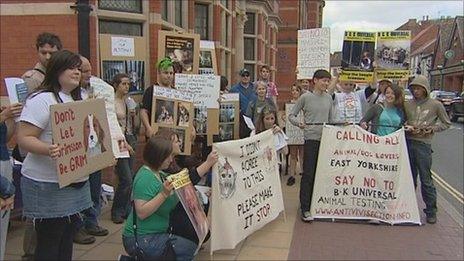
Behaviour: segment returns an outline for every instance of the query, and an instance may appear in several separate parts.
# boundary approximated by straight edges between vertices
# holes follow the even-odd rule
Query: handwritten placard
[[[175,86],[177,90],[191,92],[193,96],[193,102],[196,107],[201,106],[205,106],[208,108],[213,108],[218,109],[219,107],[218,98],[219,100],[220,82],[220,76],[208,74],[199,75],[195,74],[176,74],[175,79]]]
[[[289,116],[292,111],[294,104],[290,103],[286,103],[285,106],[286,119],[285,132],[289,139],[287,141],[289,145],[303,145],[304,143],[304,133],[303,129],[299,128],[300,127],[294,125],[288,120]],[[302,112],[300,112],[297,117],[302,124],[304,121],[304,117]]]
[[[298,30],[297,64],[298,72],[297,79],[307,79],[312,78],[315,71],[319,69],[324,69],[329,71],[330,67],[330,28],[317,28],[315,29]]]
[[[134,39],[133,38],[125,37],[117,37],[113,36],[112,38],[111,36],[111,54],[114,56],[135,57]]]

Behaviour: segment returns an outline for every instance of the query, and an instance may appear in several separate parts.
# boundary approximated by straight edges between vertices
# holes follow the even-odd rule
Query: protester
[[[23,106],[19,102],[14,104],[0,107],[0,208],[3,211],[0,211],[0,260],[4,260],[5,247],[10,215],[10,211],[13,207],[14,201],[15,188],[11,182],[12,180],[12,168],[7,143],[13,136],[15,129],[15,124],[14,119],[20,116]]]
[[[434,224],[437,220],[436,216],[437,208],[436,202],[437,198],[436,189],[433,183],[431,170],[432,160],[432,150],[431,145],[434,134],[447,129],[451,126],[450,120],[442,103],[434,99],[429,98],[430,90],[430,86],[426,77],[422,75],[417,75],[412,81],[409,86],[414,98],[405,104],[405,109],[407,121],[406,124],[408,151],[412,174],[415,187],[417,187],[417,176],[419,175],[421,183],[421,189],[422,197],[426,206],[424,210],[427,223]]]
[[[153,102],[153,86],[149,86],[145,91],[143,95],[142,102],[142,106],[140,111],[140,115],[142,123],[145,129],[145,135],[148,139],[152,134],[153,136],[154,131],[151,127],[151,117]],[[174,74],[173,63],[170,58],[163,58],[157,63],[158,77],[158,83],[154,85],[167,88],[173,88],[173,78]]]
[[[170,234],[168,230],[170,213],[175,207],[179,201],[178,197],[173,191],[173,185],[166,178],[167,174],[161,170],[168,168],[171,163],[173,156],[173,144],[171,140],[154,136],[149,139],[144,149],[143,154],[144,165],[140,168],[135,177],[133,185],[133,194],[135,214],[132,210],[125,224],[122,238],[124,247],[127,253],[132,256],[137,256],[137,252],[143,251],[145,260],[149,260],[160,259],[166,247],[172,244],[175,254],[175,260],[193,260],[194,254],[197,246],[194,242],[179,236]],[[136,230],[134,227],[134,222],[136,225]]]
[[[290,175],[287,180],[287,186],[291,186],[295,183],[296,179],[295,180],[297,169],[297,163],[298,161],[300,166],[299,168],[300,170],[304,169],[302,168],[303,156],[303,145],[289,145],[289,164],[288,164]],[[303,93],[303,91],[300,86],[294,84],[291,88],[291,98],[289,102],[291,104],[295,104],[298,99]]]
[[[394,85],[392,86],[387,86],[385,90],[385,99],[383,103],[378,103],[372,106],[366,113],[359,123],[361,127],[367,130],[370,124],[371,129],[370,130],[371,132],[380,136],[384,136],[390,134],[394,132],[402,127],[405,121],[404,104],[404,96],[402,90],[398,86]]]
[[[25,82],[28,88],[28,92],[30,93],[39,87],[43,81],[45,76],[46,68],[52,54],[62,49],[62,44],[60,39],[56,34],[45,32],[38,35],[36,41],[36,47],[39,61],[36,64],[33,69],[26,71],[21,77]]]
[[[388,79],[382,79],[378,81],[378,84],[377,93],[370,98],[371,102],[369,103],[374,104],[382,102],[385,98],[385,91],[386,87],[391,86],[392,86],[393,83],[392,80]]]
[[[118,224],[123,223],[130,210],[130,195],[133,177],[133,167],[135,160],[136,137],[134,134],[134,125],[133,116],[135,113],[135,108],[129,108],[129,103],[136,103],[127,95],[130,87],[130,79],[128,74],[118,74],[113,77],[112,83],[115,91],[115,109],[118,122],[125,137],[126,143],[130,156],[129,158],[119,158],[115,167],[115,173],[118,179],[118,185],[115,190],[114,198],[111,213],[111,218],[114,223]]]
[[[239,75],[241,76],[241,81],[235,85],[231,88],[230,93],[239,93],[240,120],[239,129],[240,127],[239,134],[240,138],[244,138],[249,136],[250,132],[245,123],[243,119],[243,115],[246,115],[246,109],[248,108],[248,104],[253,101],[257,100],[255,89],[252,83],[250,83],[250,72],[245,68],[240,71]]]
[[[306,91],[312,92],[314,86],[313,85],[309,79],[300,79],[298,80],[297,81],[297,85],[301,88],[303,92],[308,92]]]
[[[332,122],[339,123],[358,123],[361,119],[367,109],[368,105],[368,100],[373,93],[374,93],[376,89],[369,86],[361,90],[355,91],[356,83],[349,81],[340,81],[340,92],[334,92],[332,95],[334,107],[332,118]]]
[[[259,72],[259,79],[255,82],[254,87],[257,88],[258,82],[264,82],[266,86],[266,98],[270,98],[274,103],[275,104],[277,104],[277,100],[278,92],[276,84],[274,82],[270,81],[270,70],[269,66],[265,65],[262,65]]]
[[[229,86],[228,88],[229,83],[227,77],[226,77],[222,75],[221,74],[220,83],[220,94],[228,93],[229,91]]]
[[[325,70],[318,70],[313,74],[314,88],[313,92],[309,92],[305,93],[297,100],[293,109],[289,115],[290,122],[304,130],[304,139],[305,137],[304,151],[303,174],[300,185],[300,193],[301,219],[306,222],[313,220],[310,214],[310,207],[313,189],[315,175],[322,131],[322,123],[329,122],[332,109],[332,99],[330,95],[325,92],[331,82],[331,76],[329,72]],[[298,115],[302,110],[304,114],[304,123],[300,122]]]
[[[250,118],[256,125],[256,122],[264,107],[266,106],[270,107],[274,110],[277,111],[276,106],[272,99],[270,98],[266,98],[267,90],[266,84],[263,82],[257,82],[255,89],[256,88],[257,99],[253,101],[250,101],[246,110],[245,115]]]
[[[55,159],[60,155],[60,148],[58,144],[53,144],[52,139],[50,106],[55,104],[75,101],[81,99],[79,85],[81,76],[80,71],[81,61],[80,56],[64,49],[53,54],[47,66],[45,78],[41,86],[27,100],[21,115],[17,136],[19,146],[28,153],[22,167],[21,185],[23,204],[23,215],[34,220],[34,224],[37,235],[37,245],[34,256],[35,260],[72,260],[73,239],[76,223],[79,218],[79,212],[92,206],[88,178],[83,178],[63,188],[59,187],[58,176],[55,166]]]

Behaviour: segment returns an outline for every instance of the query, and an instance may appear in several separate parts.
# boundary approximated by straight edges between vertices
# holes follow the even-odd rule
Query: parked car
[[[459,117],[464,117],[464,90],[459,96],[453,99],[450,105],[448,113],[449,113],[449,116],[452,122],[456,122],[457,121]]]
[[[444,106],[447,112],[449,111],[451,103],[452,103],[453,99],[457,97],[459,95],[455,94],[457,93],[446,91],[435,90],[430,93],[430,98],[435,99],[441,102]]]
[[[413,98],[413,96],[411,92],[408,88],[405,88],[404,91],[404,100],[407,101],[412,100]]]

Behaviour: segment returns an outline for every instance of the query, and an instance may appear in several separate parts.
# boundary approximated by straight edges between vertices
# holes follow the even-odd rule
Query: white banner
[[[213,168],[213,172],[211,218],[211,251],[222,249],[233,249],[242,240],[276,218],[284,209],[274,137],[271,130],[269,130],[245,139],[236,140],[213,144],[214,149],[218,151],[219,155],[218,163]]]
[[[328,71],[330,70],[330,28],[318,28],[314,29],[298,30],[297,64],[298,72],[297,79],[308,79],[312,78],[315,71],[319,69],[324,69]]]
[[[311,215],[315,218],[360,219],[371,219],[378,220],[392,224],[405,223],[411,223],[420,224],[420,219],[407,151],[404,129],[399,130],[389,135],[381,137],[366,131],[358,126],[354,125],[347,126],[343,128],[325,125],[323,129],[311,206]]]
[[[293,108],[294,104],[290,103],[286,103],[285,106],[286,119],[285,123],[285,132],[288,137],[288,142],[287,140],[288,145],[303,145],[304,143],[304,130],[292,124],[288,119],[289,119],[289,115],[291,112]],[[303,112],[300,111],[299,115],[298,113],[298,118],[300,122],[304,123],[304,119]]]
[[[182,91],[187,91],[193,93],[193,98],[194,106],[197,107],[205,106],[208,108],[212,108],[219,109],[219,103],[218,103],[220,87],[220,76],[208,74],[199,75],[195,74],[175,74],[175,86],[177,90]]]

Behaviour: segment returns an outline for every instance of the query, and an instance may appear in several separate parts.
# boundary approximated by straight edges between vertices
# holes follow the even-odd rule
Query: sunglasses
[[[242,74],[242,77],[249,77],[251,75],[247,74]]]

